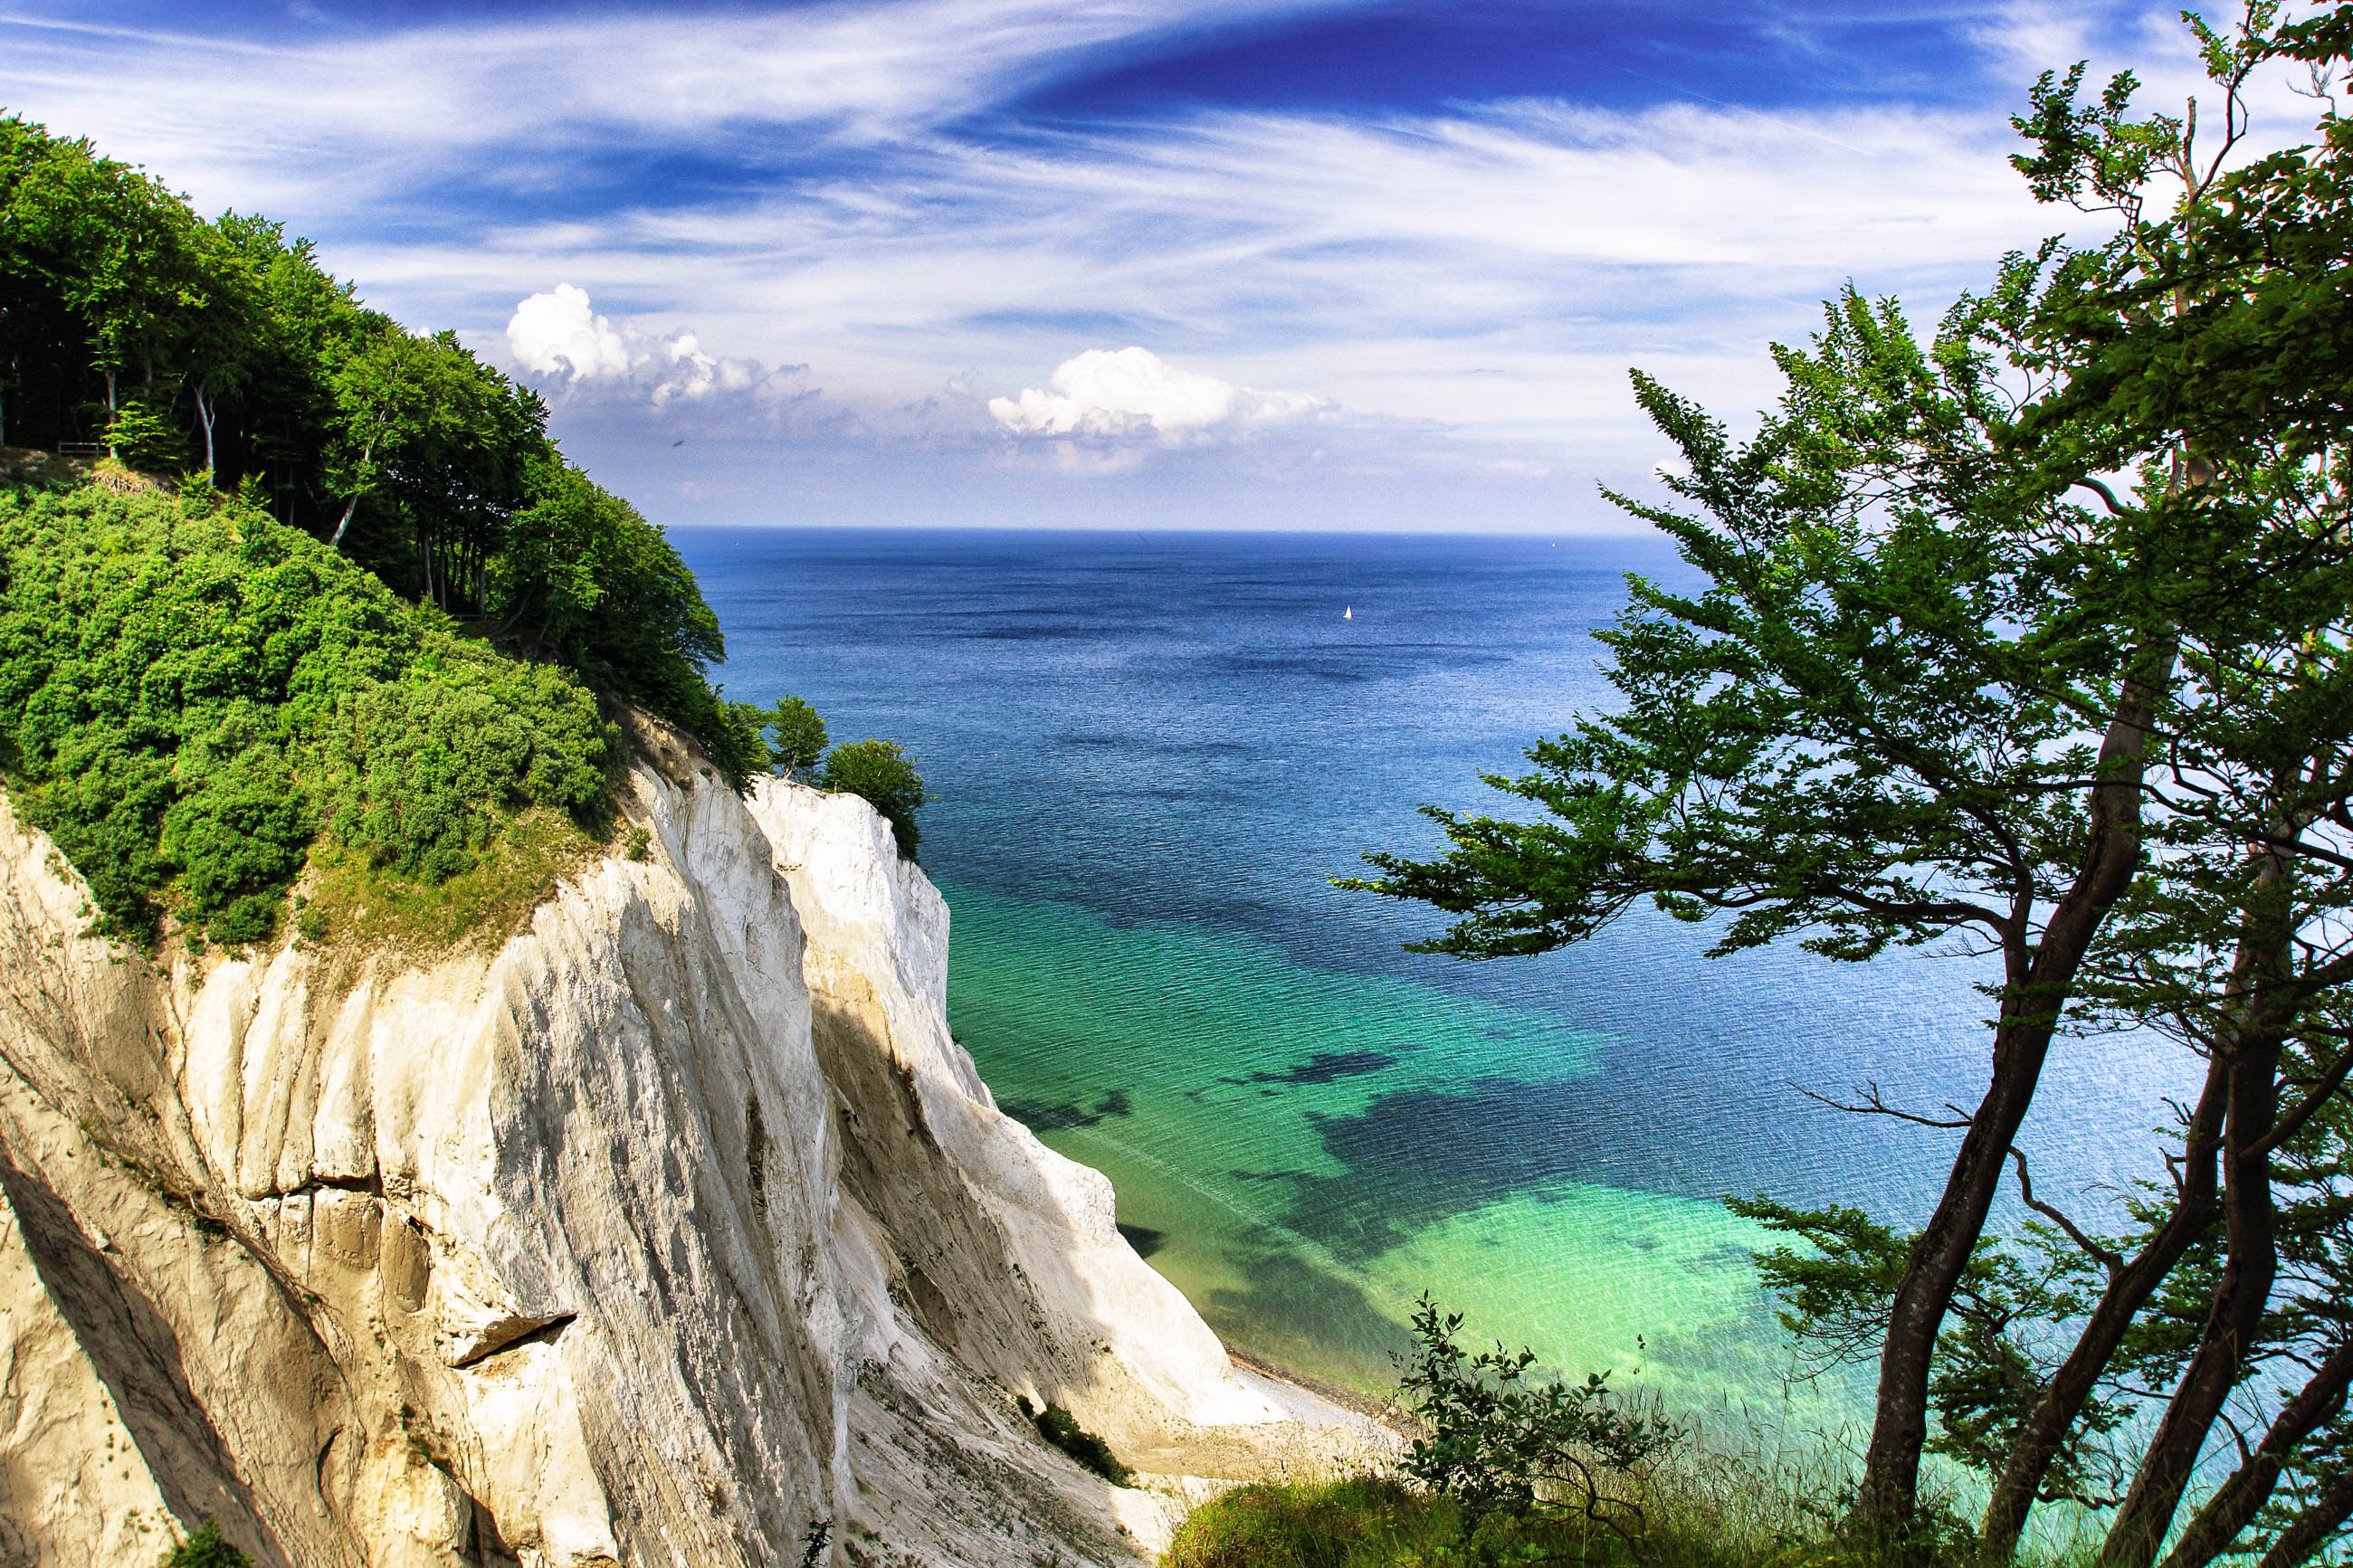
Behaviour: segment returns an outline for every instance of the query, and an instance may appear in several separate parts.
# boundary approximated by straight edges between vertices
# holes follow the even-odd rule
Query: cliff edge
[[[1362,1446],[1358,1430],[1299,1426],[1232,1368],[1213,1333],[1116,1233],[1110,1186],[1001,1114],[944,1022],[948,910],[864,802],[763,779],[745,800],[656,734],[616,792],[644,847],[586,866],[502,942],[428,955],[286,942],[241,955],[139,952],[88,936],[88,892],[46,839],[0,806],[0,1563],[147,1567],[205,1515],[260,1563],[325,1567],[1133,1563],[1166,1530],[1164,1495],[1108,1486],[1039,1439],[1016,1401],[1061,1405],[1147,1468],[1229,1478],[1293,1469]]]

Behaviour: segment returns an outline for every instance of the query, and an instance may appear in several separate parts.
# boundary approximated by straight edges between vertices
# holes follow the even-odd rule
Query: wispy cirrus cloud
[[[413,324],[446,326],[559,396],[558,421],[616,455],[722,429],[774,465],[921,443],[979,487],[1031,443],[1124,442],[1118,465],[1273,482],[1274,469],[1431,476],[1435,494],[1478,472],[1562,517],[1591,515],[1590,478],[1636,479],[1659,450],[1633,415],[1624,372],[1637,363],[1734,412],[1771,395],[1763,342],[1805,332],[1820,299],[1848,279],[1933,310],[2008,250],[2081,217],[2034,206],[2008,166],[2008,113],[2036,69],[2088,52],[2179,87],[2186,52],[2147,6],[2026,5],[1928,18],[2000,96],[1979,102],[1862,98],[1737,102],[1664,83],[1644,102],[1520,93],[1406,106],[1182,102],[1084,120],[1023,109],[1040,86],[1272,17],[1348,13],[1344,0],[898,0],[740,16],[597,10],[494,22],[299,33],[254,26],[126,31],[65,18],[0,20],[0,102],[148,163],[206,205],[266,209],[321,239],[328,262]]]

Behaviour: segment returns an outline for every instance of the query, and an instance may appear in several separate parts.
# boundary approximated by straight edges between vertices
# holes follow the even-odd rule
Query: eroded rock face
[[[1236,1377],[1208,1328],[1115,1233],[1109,1186],[1000,1114],[945,1025],[946,907],[862,802],[764,782],[748,803],[672,760],[629,776],[626,813],[651,836],[645,859],[606,858],[569,881],[501,946],[426,960],[328,949],[160,962],[85,937],[84,890],[45,840],[0,805],[0,1565],[58,1561],[143,1567],[205,1515],[262,1563],[287,1565],[932,1563],[1133,1561],[1141,1501],[1101,1484],[1035,1439],[1013,1398],[1065,1404],[1118,1444],[1176,1452],[1215,1427],[1218,1453],[1247,1452],[1278,1413]]]

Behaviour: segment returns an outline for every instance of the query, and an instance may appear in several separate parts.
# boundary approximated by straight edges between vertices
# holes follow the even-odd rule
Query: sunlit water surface
[[[1437,839],[1416,804],[1486,805],[1480,773],[1520,770],[1526,743],[1609,701],[1591,633],[1618,613],[1629,569],[1680,582],[1686,572],[1664,547],[1643,540],[710,529],[673,533],[726,628],[728,696],[766,703],[789,690],[816,703],[840,739],[889,736],[914,751],[936,801],[923,813],[923,861],[953,906],[950,1019],[1002,1103],[1056,1148],[1110,1174],[1130,1237],[1233,1344],[1302,1371],[1371,1388],[1389,1384],[1411,1301],[1427,1289],[1485,1336],[1529,1345],[1561,1371],[1615,1369],[1684,1403],[1788,1410],[1811,1425],[1845,1415],[1843,1396],[1788,1385],[1788,1354],[1747,1263],[1759,1234],[1717,1204],[1727,1192],[1923,1215],[1942,1176],[1950,1136],[1836,1113],[1803,1097],[1877,1082],[1891,1100],[1933,1110],[1980,1089],[1986,1006],[1969,961],[1911,957],[1852,967],[1783,951],[1706,960],[1704,934],[1643,910],[1597,942],[1540,959],[1474,965],[1399,951],[1437,927],[1432,912],[1331,888],[1370,847],[1428,851]],[[2149,1046],[2113,1040],[2067,1046],[2027,1130],[2039,1189],[2096,1207],[2110,1184],[2145,1170],[2161,1095],[2183,1089],[2179,1066]]]

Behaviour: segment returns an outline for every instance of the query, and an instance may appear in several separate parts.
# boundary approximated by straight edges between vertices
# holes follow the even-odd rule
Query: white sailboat
[[[1344,619],[1353,619],[1353,605],[1344,606]]]

